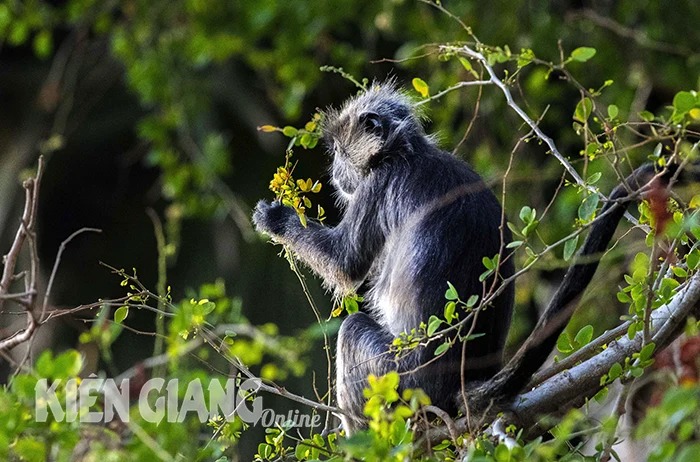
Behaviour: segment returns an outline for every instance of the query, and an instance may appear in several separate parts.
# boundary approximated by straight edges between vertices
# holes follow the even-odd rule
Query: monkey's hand
[[[287,232],[294,223],[300,223],[296,213],[292,208],[283,205],[278,201],[270,202],[262,200],[257,203],[252,218],[256,230],[273,237],[284,237]]]

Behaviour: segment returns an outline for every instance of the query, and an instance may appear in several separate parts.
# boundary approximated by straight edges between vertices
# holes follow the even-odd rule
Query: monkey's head
[[[333,154],[332,171],[332,179],[342,198],[349,199],[364,178],[391,158],[413,155],[427,142],[432,142],[426,136],[421,124],[421,116],[415,108],[412,100],[398,89],[394,81],[383,83],[375,83],[367,90],[348,100],[340,110],[330,109],[324,113],[323,137],[328,149]]]

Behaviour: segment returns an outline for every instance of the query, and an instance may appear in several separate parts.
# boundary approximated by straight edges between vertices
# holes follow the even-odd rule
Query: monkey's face
[[[331,109],[325,112],[323,126],[324,140],[333,158],[331,171],[332,179],[342,199],[349,200],[362,181],[369,175],[372,170],[394,155],[405,155],[410,151],[412,135],[423,135],[422,129],[409,99],[397,90],[393,81],[384,84],[375,84],[366,91],[347,101],[340,111]]]
[[[355,117],[353,113],[344,112],[338,120],[339,129],[334,132],[332,140],[327,140],[333,158],[331,171],[332,175],[332,180],[341,195],[346,199],[350,198],[364,177],[370,172],[373,160],[380,156],[384,143],[384,132],[381,120],[377,114],[372,112],[364,112]]]

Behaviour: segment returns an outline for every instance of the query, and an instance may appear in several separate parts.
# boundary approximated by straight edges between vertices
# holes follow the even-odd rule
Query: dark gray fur
[[[362,392],[369,374],[381,375],[393,369],[403,373],[400,388],[423,388],[435,405],[456,414],[462,360],[460,343],[432,363],[437,341],[398,360],[388,350],[392,340],[402,332],[408,332],[433,315],[443,316],[448,280],[464,299],[473,294],[482,296],[485,286],[477,279],[483,271],[482,258],[500,254],[511,238],[507,230],[500,230],[502,212],[498,201],[479,176],[465,162],[438,148],[422,127],[420,118],[410,100],[390,83],[375,86],[350,100],[339,110],[325,113],[324,138],[333,156],[332,176],[344,214],[337,227],[326,227],[312,221],[304,228],[293,210],[278,203],[258,202],[253,218],[256,228],[288,246],[339,296],[352,292],[365,283],[370,288],[366,296],[366,313],[356,313],[344,319],[338,336],[337,353],[337,404],[351,415],[342,421],[347,432],[352,432],[364,425]],[[485,381],[501,369],[504,342],[510,324],[514,292],[510,284],[495,303],[479,313],[474,333],[486,334],[466,344],[465,373],[466,381]],[[512,258],[500,266],[500,279],[513,275]]]

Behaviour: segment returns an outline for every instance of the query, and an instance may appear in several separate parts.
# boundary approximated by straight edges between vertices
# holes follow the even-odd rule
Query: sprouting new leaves
[[[344,310],[348,314],[352,314],[359,311],[359,304],[363,301],[363,297],[356,294],[350,294],[343,297],[339,305],[333,310],[332,315],[334,317],[340,316]]]
[[[417,92],[421,94],[422,97],[427,98],[429,95],[429,88],[427,83],[423,80],[419,78],[415,78],[413,79],[412,80],[412,84],[414,88]]]
[[[282,133],[286,136],[292,138],[298,135],[298,130],[294,127],[290,126],[286,126],[282,129]]]
[[[302,225],[307,226],[307,212],[312,206],[312,202],[306,194],[320,192],[322,186],[321,182],[310,179],[293,179],[293,173],[296,163],[292,163],[293,152],[292,146],[301,146],[305,149],[311,149],[316,146],[321,135],[320,130],[321,115],[317,112],[305,125],[302,129],[289,126],[281,128],[270,125],[258,126],[258,130],[266,133],[279,132],[291,139],[285,157],[285,164],[277,169],[269,185],[269,189],[274,193],[277,199],[285,205],[291,207],[296,211]],[[323,208],[318,206],[317,218],[321,221],[325,218]]]
[[[499,263],[500,259],[500,255],[495,255],[493,258],[485,257],[482,258],[482,262],[486,270],[479,277],[479,281],[482,282],[484,281],[497,270]]]
[[[519,218],[525,223],[525,227],[518,233],[527,238],[534,231],[535,231],[539,225],[539,221],[536,219],[537,215],[536,210],[528,206],[525,206],[520,209]]]

